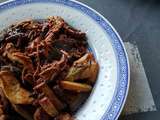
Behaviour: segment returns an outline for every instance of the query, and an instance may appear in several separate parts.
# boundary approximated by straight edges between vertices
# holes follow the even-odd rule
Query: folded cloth
[[[144,112],[151,111],[156,111],[156,107],[154,101],[149,85],[148,80],[146,76],[145,72],[137,46],[128,42],[126,42],[125,45],[127,51],[130,64],[130,76],[131,74],[130,83],[130,87],[127,100],[123,111],[122,114],[126,115],[134,113]]]

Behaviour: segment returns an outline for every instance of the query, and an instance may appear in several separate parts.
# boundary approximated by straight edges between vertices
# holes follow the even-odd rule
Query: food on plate
[[[92,53],[87,50],[88,46],[85,33],[70,26],[63,18],[56,16],[52,16],[45,20],[28,20],[17,23],[10,26],[2,32],[0,39],[0,107],[0,119],[7,120],[7,119],[26,120],[74,120],[73,114],[77,109],[85,100],[91,91],[96,80],[99,68],[98,64],[95,59]]]

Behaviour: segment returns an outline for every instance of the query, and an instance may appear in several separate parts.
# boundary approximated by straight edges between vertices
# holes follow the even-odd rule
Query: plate
[[[23,20],[32,18],[37,19],[41,19],[45,18],[49,16],[60,16],[64,18],[70,25],[87,33],[88,42],[90,47],[96,58],[100,66],[100,69],[97,81],[92,92],[87,100],[81,108],[75,114],[76,120],[116,120],[120,114],[125,102],[128,91],[129,85],[129,67],[127,55],[124,46],[120,37],[116,31],[108,21],[107,19],[91,8],[81,3],[74,0],[15,0],[0,4],[0,30],[1,30],[14,23]]]

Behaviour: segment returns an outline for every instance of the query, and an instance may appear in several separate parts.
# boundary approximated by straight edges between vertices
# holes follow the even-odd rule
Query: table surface
[[[118,32],[123,40],[124,42],[128,41],[132,43],[137,44],[139,49],[146,74],[149,81],[150,86],[155,103],[158,111],[156,112],[152,112],[140,113],[127,116],[120,118],[123,120],[159,120],[160,116],[160,85],[158,84],[160,76],[159,69],[160,71],[160,63],[159,65],[160,57],[159,53],[160,43],[160,23],[159,25],[160,17],[160,1],[158,0],[78,0],[88,5],[93,8],[99,12],[108,19]],[[0,0],[0,2],[4,1],[6,0]]]
[[[160,80],[160,72],[159,74],[160,66],[159,62],[160,60],[160,53],[159,55],[160,42],[159,37],[160,39],[160,23],[159,25],[160,17],[160,1],[158,0],[78,0],[88,5],[96,10],[106,17],[108,19],[118,32],[122,38],[124,42],[128,41],[132,43],[137,44],[142,60],[149,83],[154,100],[157,108],[157,112],[152,112],[140,113],[127,116],[122,118],[122,120],[158,120],[160,119],[160,86],[158,83]]]

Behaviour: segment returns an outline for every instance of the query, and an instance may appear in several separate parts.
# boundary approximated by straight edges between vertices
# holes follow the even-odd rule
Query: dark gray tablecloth
[[[78,0],[90,6],[99,12],[107,18],[115,28],[118,32],[124,41],[129,41],[138,45],[138,48],[140,52],[142,60],[145,70],[151,89],[156,106],[158,110],[159,111],[155,112],[140,113],[122,117],[122,120],[160,120],[160,84],[160,63],[159,65],[160,59],[160,54],[159,50],[160,46],[160,23],[159,25],[160,17],[160,1],[158,0]]]

